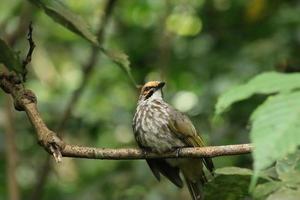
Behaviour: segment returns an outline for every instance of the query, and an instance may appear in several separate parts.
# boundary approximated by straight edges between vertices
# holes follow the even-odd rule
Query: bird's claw
[[[145,150],[143,150],[143,154],[144,158],[147,158],[148,152]]]
[[[144,146],[143,150],[143,154],[144,158],[147,158],[150,152],[151,153],[152,152],[150,148],[145,148]]]
[[[181,150],[181,148],[177,148],[176,151],[176,157],[179,158]]]

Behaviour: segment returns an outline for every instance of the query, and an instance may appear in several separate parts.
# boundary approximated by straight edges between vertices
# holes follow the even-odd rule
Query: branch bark
[[[60,152],[64,145],[63,141],[52,131],[48,129],[48,128],[42,119],[39,112],[37,108],[37,100],[35,94],[30,90],[26,89],[19,79],[19,77],[14,73],[10,73],[0,72],[0,86],[3,90],[5,92],[11,95],[14,101],[14,105],[17,110],[21,111],[25,111],[30,121],[35,128],[39,144],[45,148],[48,152],[52,154],[58,163],[61,159],[61,154]]]
[[[147,152],[140,149],[130,148],[117,149],[103,148],[85,147],[73,145],[66,145],[61,153],[65,157],[73,157],[80,158],[97,159],[120,160],[144,159],[167,158],[189,158],[212,157],[234,155],[246,154],[251,152],[253,148],[251,144],[239,144],[237,145],[214,146],[200,147],[195,147],[181,148],[180,151],[176,150],[162,154],[158,154],[153,152]]]

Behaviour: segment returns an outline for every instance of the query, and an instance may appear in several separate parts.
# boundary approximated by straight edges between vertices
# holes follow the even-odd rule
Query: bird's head
[[[148,82],[142,87],[139,100],[141,101],[141,100],[156,99],[162,99],[163,94],[162,93],[162,88],[164,87],[165,83],[166,82],[155,81],[151,81],[149,82]]]

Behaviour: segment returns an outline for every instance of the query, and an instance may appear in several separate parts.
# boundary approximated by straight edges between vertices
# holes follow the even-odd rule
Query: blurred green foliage
[[[13,70],[21,72],[22,70],[21,66],[21,62],[17,54],[9,48],[5,42],[6,41],[4,41],[0,39],[0,63],[2,63],[6,65],[7,66],[9,66],[10,70]]]
[[[75,144],[102,147],[136,147],[131,128],[131,121],[135,108],[138,92],[133,87],[127,73],[131,72],[139,85],[148,80],[157,79],[166,81],[165,96],[166,100],[190,116],[196,127],[209,144],[218,145],[244,143],[249,142],[248,119],[254,108],[262,102],[266,97],[256,96],[236,104],[221,118],[214,120],[214,108],[217,97],[229,89],[263,72],[276,70],[284,72],[299,71],[300,23],[299,13],[300,5],[297,0],[281,1],[253,0],[242,1],[224,0],[156,0],[134,1],[118,1],[105,31],[104,43],[99,45],[113,52],[126,52],[107,57],[100,53],[93,73],[63,133],[64,140]],[[9,38],[18,28],[20,22],[33,21],[34,34],[33,38],[37,46],[34,52],[26,84],[37,95],[39,109],[48,126],[52,129],[56,127],[72,93],[78,86],[83,77],[81,66],[88,60],[92,45],[81,37],[92,38],[89,34],[95,32],[103,14],[106,1],[102,0],[83,1],[73,0],[61,1],[69,11],[86,22],[91,27],[88,33],[80,29],[76,29],[76,20],[72,22],[72,32],[52,19],[41,10],[26,1],[14,0],[2,0],[0,4],[0,39]],[[164,179],[160,182],[156,181],[144,161],[118,161],[86,160],[65,158],[51,173],[44,192],[44,199],[144,199],[148,200],[177,199],[187,199],[189,195],[186,188],[180,190]],[[33,130],[24,113],[17,112],[14,116],[13,125],[15,129],[18,154],[18,164],[16,173],[21,192],[22,199],[28,199],[34,189],[46,152],[37,145]],[[4,126],[6,122],[5,95],[0,95],[0,102],[0,188],[0,200],[8,198],[6,171]],[[216,181],[207,186],[208,194],[218,182],[237,190],[238,196],[230,196],[225,199],[248,199],[248,187],[251,175],[217,175]],[[267,189],[260,189],[264,192],[253,193],[259,198],[265,199],[271,192],[278,200],[282,194],[292,195],[299,192],[299,182],[291,184],[298,185],[298,190],[291,191],[289,180],[284,186],[271,182],[264,183],[273,185]],[[249,154],[240,156],[215,158],[216,167],[236,166],[248,168],[252,168],[253,161]],[[20,52],[20,56],[25,56],[28,46],[26,39],[26,31],[23,31],[12,49]],[[282,176],[278,171],[280,183],[293,175]],[[126,73],[114,63],[121,63]],[[227,195],[217,186],[217,193]],[[275,187],[284,192],[273,193]],[[129,56],[131,71],[126,58],[127,54]]]

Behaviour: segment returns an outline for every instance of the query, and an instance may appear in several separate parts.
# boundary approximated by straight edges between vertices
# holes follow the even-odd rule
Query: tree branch
[[[237,145],[214,146],[187,148],[182,148],[178,151],[179,150],[174,150],[174,151],[162,154],[159,154],[151,152],[147,152],[140,149],[130,148],[117,149],[103,148],[85,147],[73,145],[66,145],[61,153],[65,157],[73,157],[80,158],[97,159],[120,160],[144,159],[167,158],[188,158],[211,157],[246,154],[251,152],[253,148],[251,144],[239,144]]]
[[[48,129],[41,117],[38,111],[37,106],[37,100],[35,94],[30,90],[26,89],[20,81],[18,81],[18,76],[14,73],[10,73],[0,72],[0,86],[4,91],[12,96],[16,110],[25,111],[30,121],[35,128],[39,144],[45,148],[48,152],[52,154],[58,163],[61,159],[61,155],[60,150],[64,147],[64,143],[61,139],[57,137],[56,133]]]

